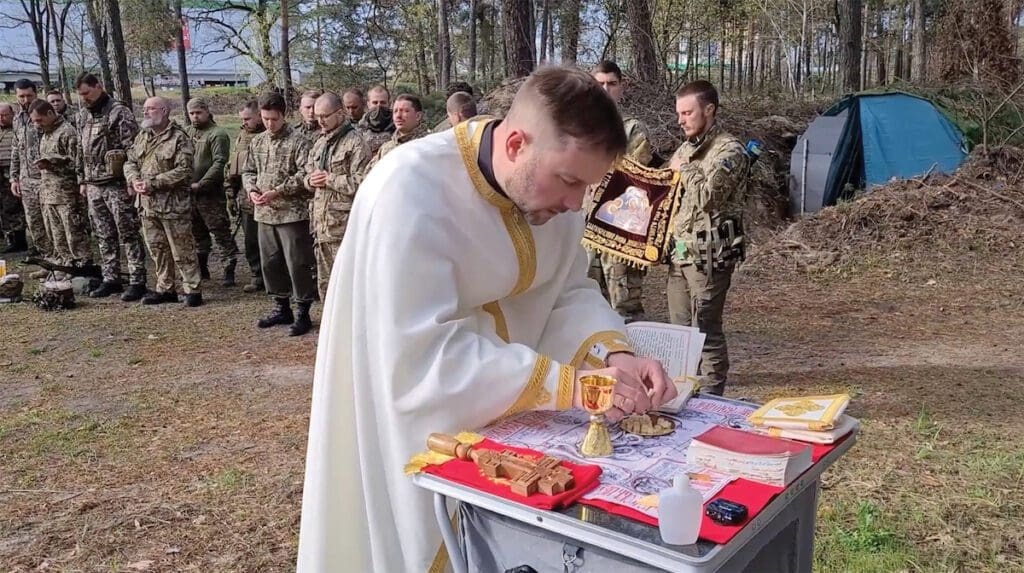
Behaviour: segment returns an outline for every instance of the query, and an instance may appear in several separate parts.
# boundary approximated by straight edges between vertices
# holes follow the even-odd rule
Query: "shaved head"
[[[314,118],[323,133],[327,133],[333,130],[343,123],[345,119],[344,114],[338,112],[342,112],[342,99],[335,93],[331,92],[327,92],[317,98],[314,105]]]
[[[471,94],[464,92],[456,92],[450,96],[446,102],[446,110],[449,122],[453,126],[466,120],[476,116],[478,113],[476,103]]]

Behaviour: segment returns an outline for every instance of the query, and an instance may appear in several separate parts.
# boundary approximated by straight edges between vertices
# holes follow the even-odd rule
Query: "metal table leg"
[[[452,567],[454,573],[468,573],[468,565],[464,559],[458,541],[457,535],[453,528],[452,521],[449,516],[445,496],[435,492],[434,495],[434,509],[435,515]]]

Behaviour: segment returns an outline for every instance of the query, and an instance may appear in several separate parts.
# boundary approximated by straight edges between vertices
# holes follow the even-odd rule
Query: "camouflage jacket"
[[[39,145],[39,158],[50,162],[50,168],[41,170],[40,195],[40,203],[49,205],[74,204],[79,189],[78,170],[80,158],[80,149],[77,132],[72,124],[60,118],[50,131],[41,133]]]
[[[277,198],[267,205],[254,205],[254,217],[257,222],[268,224],[282,224],[306,220],[309,216],[309,195],[304,184],[304,170],[308,153],[309,143],[306,137],[291,127],[286,126],[276,134],[266,131],[255,136],[249,144],[249,152],[242,176],[244,193],[274,191],[280,192]]]
[[[356,130],[349,122],[321,136],[313,143],[309,153],[305,171],[307,175],[306,186],[313,194],[310,212],[312,233],[316,242],[341,240],[357,189],[361,181],[361,175],[370,156],[368,147],[360,131]],[[308,176],[319,169],[329,173],[325,187],[315,188],[309,184]]]
[[[405,134],[397,130],[392,134],[390,139],[382,144],[366,167],[367,174],[376,163],[388,153],[400,145],[431,134],[425,123],[421,122],[416,129],[409,133]]]
[[[7,180],[10,176],[10,169],[12,153],[15,147],[15,133],[13,127],[5,128],[0,127],[0,179]]]
[[[673,237],[686,248],[677,247],[673,255],[673,261],[679,263],[693,262],[697,253],[695,246],[697,231],[707,230],[709,220],[714,225],[724,215],[741,217],[749,161],[743,145],[740,141],[717,126],[713,126],[704,136],[695,141],[684,141],[672,157],[670,165],[679,169],[684,192],[679,209],[673,221]]]
[[[625,155],[631,159],[645,166],[649,166],[653,159],[653,152],[649,140],[648,130],[645,124],[636,118],[630,117],[624,117],[624,126],[627,137],[627,147]]]
[[[11,155],[11,170],[12,178],[39,180],[40,172],[35,166],[35,161],[38,160],[40,132],[31,121],[27,112],[23,109],[14,117],[15,140]]]
[[[307,138],[310,143],[317,138],[320,132],[319,122],[315,121],[311,124],[307,124],[301,119],[292,128],[294,131],[298,132]]]
[[[249,151],[249,145],[251,141],[257,134],[263,132],[251,133],[241,129],[236,137],[234,148],[235,152],[228,164],[226,186],[228,195],[236,197],[240,209],[250,214],[254,212],[254,207],[249,199],[248,194],[242,191],[242,174]]]
[[[187,127],[186,131],[192,139],[194,151],[192,175],[192,183],[198,183],[197,193],[209,194],[220,193],[223,189],[225,169],[230,155],[230,136],[211,119],[210,123],[202,129],[192,126]]]
[[[127,153],[139,131],[139,127],[131,110],[122,103],[109,96],[94,109],[84,106],[78,111],[78,122],[82,153],[82,172],[79,177],[84,183],[103,184],[118,182],[123,180],[123,166]]]
[[[190,188],[194,151],[191,137],[174,121],[162,133],[156,134],[150,129],[144,129],[139,132],[129,153],[124,169],[129,186],[136,181],[144,181],[149,185],[148,194],[138,195],[137,203],[143,215],[171,219],[191,217],[192,200]]]
[[[371,157],[376,154],[380,147],[386,142],[390,140],[395,130],[389,110],[381,108],[367,111],[363,116],[358,123],[357,128],[362,133],[371,153]]]

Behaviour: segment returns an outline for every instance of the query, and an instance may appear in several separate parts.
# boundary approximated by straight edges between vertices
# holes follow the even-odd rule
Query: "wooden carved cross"
[[[549,495],[562,493],[575,485],[571,471],[561,465],[561,459],[546,455],[536,460],[516,454],[510,451],[475,450],[472,445],[460,442],[453,437],[443,434],[435,433],[430,435],[427,441],[428,449],[442,454],[473,461],[487,477],[494,479],[502,478],[510,480],[511,491],[525,497],[537,492]]]

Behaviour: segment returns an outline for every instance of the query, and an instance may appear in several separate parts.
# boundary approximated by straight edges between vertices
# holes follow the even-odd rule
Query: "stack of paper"
[[[722,426],[715,426],[692,440],[687,451],[687,462],[713,469],[720,472],[784,488],[812,465],[812,455],[810,446],[792,441],[774,438]]]

